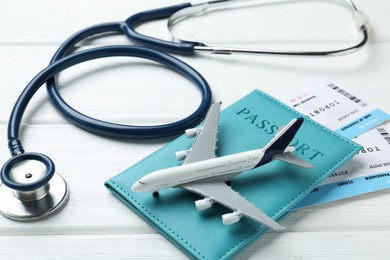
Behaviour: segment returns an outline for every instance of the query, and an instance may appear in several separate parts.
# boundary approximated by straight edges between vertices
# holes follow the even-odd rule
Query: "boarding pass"
[[[352,140],[360,145],[364,148],[348,162],[334,173],[319,186],[312,191],[294,207],[295,209],[329,202],[359,195],[383,189],[390,188],[390,138],[389,131],[383,127],[378,127],[367,132]]]
[[[336,85],[331,83],[326,84],[322,83],[307,87],[295,94],[287,96],[280,99],[286,104],[317,122],[338,133],[347,138],[351,139],[377,126],[390,119],[390,115],[383,111],[370,105]]]
[[[318,84],[302,90],[298,95],[294,94],[280,99],[291,107],[306,115],[319,123],[352,140],[361,145],[364,148],[346,164],[315,189],[296,205],[294,209],[325,203],[383,189],[390,188],[390,135],[386,129],[380,125],[390,119],[389,115],[381,110],[370,105],[336,85],[331,84]]]

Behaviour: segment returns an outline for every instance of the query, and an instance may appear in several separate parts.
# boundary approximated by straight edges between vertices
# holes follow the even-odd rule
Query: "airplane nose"
[[[135,182],[131,188],[133,192],[137,192],[141,191],[141,185],[138,181],[136,182]]]

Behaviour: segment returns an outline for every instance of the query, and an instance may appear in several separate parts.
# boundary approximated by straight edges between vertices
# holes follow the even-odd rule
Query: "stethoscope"
[[[191,3],[185,3],[168,7],[142,12],[129,17],[121,26],[124,34],[130,39],[137,43],[169,52],[177,53],[187,55],[193,55],[197,53],[206,52],[216,54],[248,54],[302,56],[323,56],[344,55],[355,51],[364,46],[368,39],[368,20],[364,13],[358,10],[351,0],[343,0],[352,13],[352,17],[358,29],[362,34],[362,39],[357,43],[347,48],[321,51],[302,51],[280,50],[253,49],[213,46],[207,45],[206,43],[196,42],[184,39],[180,39],[172,30],[175,25],[182,21],[191,17],[199,16],[214,11],[223,10],[230,6],[234,7],[237,3],[247,2],[251,3],[257,1],[251,0],[216,0],[210,2],[192,5]],[[164,18],[168,18],[167,27],[173,41],[167,41],[140,34],[134,30],[136,27],[144,23]]]
[[[126,21],[100,24],[86,28],[73,35],[62,44],[54,55],[49,66],[36,75],[25,88],[17,100],[11,113],[8,125],[8,145],[12,158],[6,162],[1,170],[0,199],[0,212],[8,218],[19,221],[37,220],[56,213],[63,208],[69,197],[69,188],[63,177],[55,172],[55,166],[52,160],[47,156],[39,153],[25,152],[19,137],[20,127],[24,112],[30,100],[39,88],[46,82],[49,98],[54,106],[64,117],[77,126],[95,134],[117,138],[142,139],[159,138],[177,134],[200,123],[206,114],[212,100],[210,87],[204,78],[195,70],[187,64],[172,56],[157,50],[138,46],[111,46],[99,47],[71,54],[73,50],[78,43],[92,36],[116,33],[125,34],[129,39],[147,46],[171,52],[185,54],[193,54],[199,51],[206,51],[219,54],[242,53],[271,54],[277,55],[324,56],[338,54],[345,54],[362,47],[367,41],[367,23],[362,14],[350,0],[345,0],[351,8],[355,18],[359,18],[359,28],[363,35],[363,39],[351,47],[337,50],[325,51],[280,51],[214,47],[202,43],[185,41],[171,42],[139,34],[134,28],[140,24],[148,21],[170,17],[167,24],[170,29],[180,21],[201,12],[209,11],[214,7],[219,8],[223,5],[242,1],[238,0],[227,0],[225,1],[212,1],[204,4],[192,5],[187,3],[139,13],[129,17]],[[194,112],[185,118],[169,124],[148,126],[141,126],[125,125],[102,121],[83,114],[71,107],[60,95],[56,80],[56,75],[67,68],[86,61],[115,56],[128,56],[146,59],[159,63],[179,73],[196,85],[202,95],[201,103]]]

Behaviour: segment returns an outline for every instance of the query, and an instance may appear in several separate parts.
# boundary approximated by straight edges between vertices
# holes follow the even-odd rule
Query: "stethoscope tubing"
[[[100,58],[119,56],[139,57],[158,62],[179,73],[199,87],[203,97],[200,105],[196,111],[186,118],[173,123],[156,126],[132,126],[110,123],[95,119],[82,114],[69,106],[60,96],[57,88],[51,85],[48,89],[50,98],[57,110],[65,116],[70,121],[76,125],[84,129],[101,135],[105,135],[118,138],[130,138],[135,139],[156,138],[164,136],[177,134],[194,125],[202,120],[202,116],[207,110],[211,102],[211,91],[208,84],[205,79],[190,66],[174,57],[168,54],[143,47],[135,46],[106,46],[104,47],[99,47],[75,53],[56,61],[36,75],[30,82],[23,91],[16,102],[9,121],[8,134],[9,140],[18,139],[19,135],[20,126],[23,114],[29,102],[38,89],[47,81],[62,71],[77,64],[87,61]]]
[[[133,15],[128,18],[121,26],[122,31],[128,38],[136,43],[146,46],[169,52],[174,53],[185,55],[195,55],[195,46],[199,44],[194,42],[174,42],[168,41],[145,35],[139,33],[134,29],[140,24],[151,21],[166,18],[168,18],[175,13],[185,8],[192,7],[191,3],[184,3],[175,5],[151,10],[144,11]]]

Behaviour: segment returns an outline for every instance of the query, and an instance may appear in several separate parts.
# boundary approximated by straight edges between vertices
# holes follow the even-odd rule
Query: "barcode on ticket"
[[[377,128],[378,131],[386,141],[390,144],[390,134],[383,128]]]
[[[363,107],[365,107],[367,104],[363,102],[363,101],[352,95],[346,91],[333,84],[328,84],[327,86],[331,88],[337,92],[348,98],[352,101],[358,104]]]

